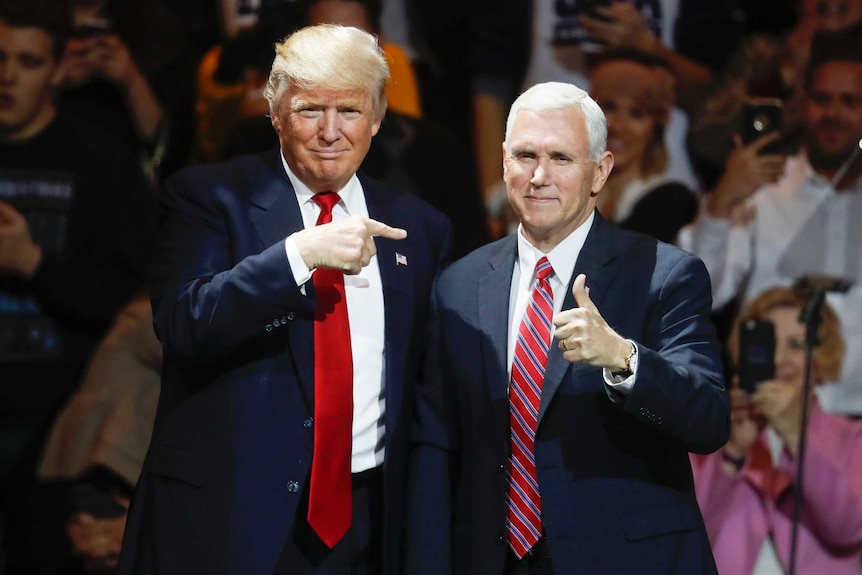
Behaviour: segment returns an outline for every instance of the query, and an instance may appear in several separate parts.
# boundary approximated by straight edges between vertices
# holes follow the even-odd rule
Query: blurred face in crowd
[[[373,27],[366,9],[361,3],[347,0],[318,0],[309,8],[308,19],[310,25],[328,23],[359,28],[368,31],[372,31]]]
[[[765,314],[764,319],[772,322],[775,327],[776,342],[775,353],[775,379],[780,382],[802,386],[804,378],[806,358],[805,341],[805,326],[799,322],[800,308],[784,306],[774,308]]]
[[[510,204],[520,220],[525,237],[533,245],[544,252],[548,252],[587,219],[596,206],[596,199],[613,166],[613,155],[605,151],[598,164],[591,158],[583,112],[574,106],[560,109],[538,111],[522,110],[517,116],[503,152],[504,176]]]
[[[608,128],[607,148],[614,156],[614,173],[622,173],[633,171],[638,175],[642,172],[649,147],[656,144],[655,136],[658,125],[655,110],[647,94],[653,92],[654,79],[650,69],[639,63],[621,60],[602,63],[596,68],[591,78],[591,95],[600,105],[606,116]]]
[[[813,73],[806,101],[805,116],[808,150],[812,165],[820,169],[837,169],[847,158],[862,137],[862,62],[837,61],[821,64]]]
[[[339,191],[358,169],[369,149],[372,137],[377,133],[381,120],[374,117],[371,95],[364,89],[339,89],[290,87],[285,92],[272,122],[279,136],[282,151],[290,169],[314,192]]]
[[[51,98],[51,89],[57,78],[57,62],[53,59],[52,52],[53,45],[51,37],[43,30],[31,27],[13,28],[0,19],[0,139],[10,141],[26,139],[37,134],[50,122],[54,115],[54,108]]]
[[[862,20],[862,0],[803,0],[802,7],[801,21],[810,22],[816,30],[839,30]]]

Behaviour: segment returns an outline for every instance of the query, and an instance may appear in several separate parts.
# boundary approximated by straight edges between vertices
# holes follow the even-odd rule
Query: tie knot
[[[321,207],[321,212],[318,218],[317,224],[327,223],[332,221],[332,208],[337,204],[341,197],[336,192],[319,192],[312,196],[312,200]]]
[[[553,273],[553,269],[547,257],[543,257],[537,262],[535,270],[537,280],[545,280]]]

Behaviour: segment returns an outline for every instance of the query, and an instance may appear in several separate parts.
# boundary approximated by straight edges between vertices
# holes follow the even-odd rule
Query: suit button
[[[272,325],[275,327],[277,327],[281,325],[281,323],[279,319],[277,318],[272,321]]]
[[[289,481],[287,484],[287,488],[289,492],[293,493],[297,493],[300,489],[300,485],[298,481]]]
[[[294,312],[289,312],[286,317],[287,320],[292,321],[295,319],[295,315]]]
[[[312,427],[313,423],[313,418],[308,417],[310,418],[307,418],[303,419],[302,424],[304,428],[308,429]]]
[[[273,328],[274,327],[270,324],[267,324],[265,327],[265,331],[267,332],[271,332]]]

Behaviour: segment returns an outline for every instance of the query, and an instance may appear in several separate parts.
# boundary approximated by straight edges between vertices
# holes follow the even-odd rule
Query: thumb
[[[598,311],[596,307],[589,296],[589,288],[586,287],[586,278],[585,274],[579,274],[574,281],[572,289],[572,293],[578,306],[587,309],[594,311]]]
[[[391,227],[381,222],[371,219],[369,219],[367,226],[371,235],[375,237],[382,237],[395,240],[400,240],[407,237],[407,231],[403,229]]]

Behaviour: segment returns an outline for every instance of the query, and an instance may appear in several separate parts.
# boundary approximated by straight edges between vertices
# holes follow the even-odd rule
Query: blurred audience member
[[[263,15],[252,28],[239,31],[236,36],[210,49],[201,60],[198,70],[196,112],[196,134],[192,163],[212,163],[240,153],[254,153],[278,144],[268,119],[269,107],[262,93],[275,55],[274,44],[298,28],[301,22],[300,10],[296,2],[269,2],[263,8]],[[261,125],[246,132],[246,127],[238,128],[247,121]],[[226,149],[233,145],[231,152]],[[242,135],[235,134],[238,129]]]
[[[40,575],[85,573],[111,573],[115,567],[120,548],[129,500],[138,478],[149,443],[159,395],[162,350],[154,332],[150,301],[145,297],[138,297],[125,307],[94,353],[81,384],[55,419],[38,468],[38,476],[42,485],[33,501],[27,527],[34,536],[29,538]]]
[[[742,325],[751,320],[765,320],[775,325],[775,378],[760,382],[751,394],[735,384],[730,390],[732,435],[722,451],[708,455],[692,455],[696,491],[719,572],[737,575],[786,574],[790,566],[800,435],[807,432],[803,465],[803,484],[795,563],[799,574],[859,575],[862,571],[862,422],[823,412],[814,394],[807,399],[803,394],[806,368],[806,327],[799,319],[808,297],[790,288],[777,287],[761,293],[737,319],[730,344],[732,357],[738,361],[740,353],[739,333]],[[822,306],[819,340],[813,352],[811,379],[815,386],[838,376],[845,350],[838,316],[828,305]],[[807,430],[801,429],[801,415],[804,401],[811,401]]]
[[[192,65],[190,48],[185,41],[182,29],[172,13],[158,0],[71,0],[74,27],[63,59],[60,106],[76,111],[139,148],[142,162],[154,183],[184,165],[187,161],[191,143]]]
[[[805,89],[805,73],[810,56],[812,40],[817,32],[847,31],[852,34],[862,35],[862,0],[797,0],[796,23],[789,31],[780,35],[761,33],[754,33],[747,37],[733,56],[716,86],[700,104],[692,119],[688,140],[691,160],[703,189],[708,190],[715,186],[730,155],[737,145],[733,135],[740,129],[739,119],[743,105],[751,98],[777,98],[783,101],[783,149],[794,152],[804,143]]]
[[[71,114],[58,111],[52,97],[68,25],[52,0],[0,0],[0,370],[3,384],[0,390],[0,496],[9,539],[16,537],[22,493],[32,475],[32,466],[46,426],[76,384],[93,348],[131,293],[144,282],[157,210],[134,152]]]
[[[673,243],[680,229],[692,221],[697,212],[697,200],[694,192],[683,183],[668,178],[665,173],[669,158],[664,137],[675,95],[674,77],[666,62],[659,58],[635,51],[618,51],[604,54],[592,73],[590,93],[605,113],[608,125],[608,149],[614,155],[614,167],[599,197],[597,206],[603,216],[625,228],[651,235],[662,241]]]
[[[720,309],[738,298],[743,304],[765,288],[774,285],[790,285],[805,275],[839,276],[856,284],[846,293],[829,293],[829,301],[842,318],[844,334],[849,350],[839,382],[823,387],[820,400],[826,410],[862,415],[862,285],[862,259],[859,248],[862,243],[862,193],[862,154],[858,144],[862,135],[862,37],[857,33],[820,33],[814,42],[807,77],[802,151],[786,160],[781,154],[762,154],[763,148],[777,139],[777,134],[766,135],[745,146],[738,142],[717,185],[707,195],[695,224],[679,235],[683,246],[701,256],[709,269],[713,284],[714,309]]]

